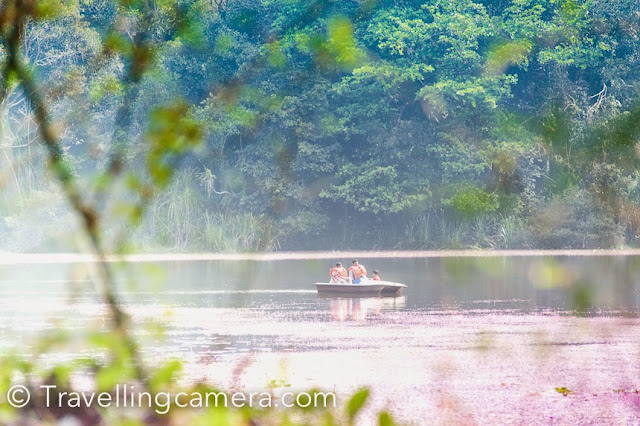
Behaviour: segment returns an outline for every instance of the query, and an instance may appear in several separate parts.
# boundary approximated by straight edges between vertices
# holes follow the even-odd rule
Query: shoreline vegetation
[[[592,250],[435,250],[355,251],[297,251],[246,253],[143,253],[123,255],[105,255],[106,262],[146,262],[228,260],[241,260],[264,261],[287,260],[339,259],[348,258],[423,258],[480,257],[536,257],[559,256],[640,256],[640,249],[594,249]],[[0,265],[67,263],[84,263],[97,262],[99,258],[94,255],[78,253],[0,253]]]
[[[46,12],[7,12],[0,61],[11,51],[16,58],[4,68],[7,85],[0,108],[0,190],[0,248],[10,252],[71,251],[66,239],[72,223],[101,235],[105,251],[129,242],[149,250],[232,252],[286,250],[397,248],[422,250],[475,248],[524,249],[575,249],[640,247],[640,179],[637,140],[640,120],[639,5],[629,0],[605,2],[556,0],[489,2],[317,2],[305,2],[187,1],[142,7],[140,2],[89,1],[53,2]],[[140,58],[131,52],[155,52]]]

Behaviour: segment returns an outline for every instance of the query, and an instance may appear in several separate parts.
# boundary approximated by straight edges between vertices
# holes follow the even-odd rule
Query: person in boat
[[[380,279],[379,275],[379,271],[378,270],[374,270],[373,273],[372,280],[374,280],[379,281]]]
[[[363,279],[367,280],[366,279],[367,272],[364,266],[359,264],[357,259],[352,260],[352,265],[349,269],[349,277],[352,283],[356,284],[360,283]]]
[[[336,266],[330,269],[329,274],[330,274],[331,282],[336,283],[347,283],[349,278],[347,271],[342,265],[341,263],[336,263]]]

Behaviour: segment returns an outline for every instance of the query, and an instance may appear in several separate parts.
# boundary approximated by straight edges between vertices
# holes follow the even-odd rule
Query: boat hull
[[[378,281],[369,280],[365,283],[356,284],[336,283],[315,283],[317,290],[319,294],[352,295],[398,295],[406,285],[394,282]]]

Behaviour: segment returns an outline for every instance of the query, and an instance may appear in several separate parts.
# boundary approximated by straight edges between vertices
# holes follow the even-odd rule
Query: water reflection
[[[318,298],[326,298],[331,299],[330,306],[331,319],[338,322],[349,321],[365,322],[370,316],[380,316],[383,311],[389,311],[403,309],[406,305],[406,297],[374,297],[362,298],[340,297],[325,295],[319,295]]]

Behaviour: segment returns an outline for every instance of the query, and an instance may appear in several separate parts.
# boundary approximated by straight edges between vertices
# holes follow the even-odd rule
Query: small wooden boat
[[[338,283],[315,283],[317,290],[319,294],[354,295],[396,295],[400,293],[402,289],[408,287],[405,285],[400,283],[385,281],[380,281],[368,280],[358,284]]]

